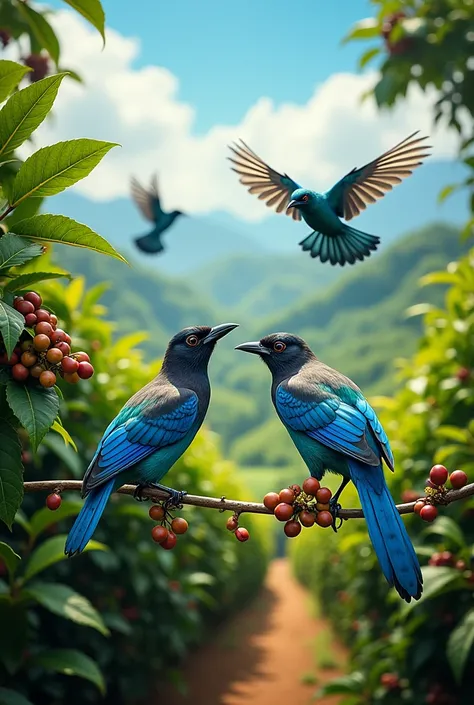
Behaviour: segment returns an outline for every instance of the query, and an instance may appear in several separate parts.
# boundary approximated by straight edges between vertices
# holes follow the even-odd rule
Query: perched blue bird
[[[193,440],[205,417],[210,399],[210,385],[208,375],[208,363],[217,341],[237,327],[237,324],[222,324],[212,328],[205,326],[186,328],[173,337],[167,348],[161,369],[157,377],[134,395],[125,405],[107,428],[84,477],[82,493],[86,500],[66,540],[65,553],[70,556],[83,551],[93,534],[111,493],[124,484],[137,481],[140,489],[151,486],[167,491],[176,505],[185,493],[156,484],[182,455]]]
[[[327,469],[343,476],[342,484],[332,500],[332,513],[337,515],[339,495],[351,479],[357,489],[372,543],[386,579],[406,601],[420,598],[422,591],[422,576],[418,560],[403,523],[387,487],[382,467],[382,459],[392,471],[394,462],[388,439],[375,413],[359,389],[350,379],[318,360],[303,339],[287,333],[275,333],[267,336],[260,341],[241,344],[235,349],[259,355],[272,372],[271,394],[276,411],[313,477],[320,480]]]
[[[156,175],[152,179],[150,190],[146,191],[138,182],[135,178],[131,178],[131,191],[132,197],[144,216],[146,218],[154,224],[154,229],[147,234],[135,239],[135,243],[140,250],[149,254],[156,254],[164,250],[164,246],[162,242],[162,235],[173,223],[177,217],[185,214],[179,210],[175,210],[169,213],[164,212],[161,208]]]
[[[298,221],[302,218],[314,230],[299,243],[304,251],[309,251],[312,258],[319,257],[322,262],[329,261],[333,265],[354,264],[356,260],[362,260],[378,247],[380,238],[358,230],[344,223],[340,219],[350,220],[372,203],[381,198],[405,177],[429,155],[427,146],[421,144],[427,137],[415,138],[415,132],[397,145],[361,168],[355,168],[347,174],[328,191],[322,194],[312,190],[302,188],[286,174],[280,174],[267,164],[241,140],[241,145],[229,146],[236,158],[228,157],[235,166],[231,168],[240,176],[240,182],[249,187],[248,191],[253,194],[280,213],[284,211]]]

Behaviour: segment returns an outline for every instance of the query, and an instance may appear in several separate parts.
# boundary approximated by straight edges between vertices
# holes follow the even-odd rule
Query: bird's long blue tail
[[[95,530],[103,512],[107,502],[114,488],[114,478],[104,485],[92,490],[86,498],[83,506],[67,538],[65,548],[65,554],[71,557],[75,554],[83,551],[91,538]]]
[[[354,264],[356,260],[362,260],[370,255],[372,251],[376,250],[381,238],[358,230],[341,222],[341,230],[335,235],[327,235],[320,232],[313,232],[299,243],[303,250],[309,251],[312,258],[319,257],[322,262],[329,261],[333,265],[339,264],[343,267],[346,263]]]
[[[422,576],[419,562],[404,524],[391,496],[385,480],[382,467],[370,467],[355,460],[348,460],[351,478],[357,489],[366,521],[370,538],[384,574],[390,585],[394,586],[403,599],[410,603],[412,597],[416,600],[420,598],[422,591]]]

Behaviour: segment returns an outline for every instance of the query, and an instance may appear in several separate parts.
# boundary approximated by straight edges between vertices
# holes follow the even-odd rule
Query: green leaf
[[[105,35],[104,30],[105,20],[105,16],[103,8],[99,0],[63,0],[69,5],[82,15],[87,20],[98,30],[102,37],[105,46]]]
[[[21,334],[24,328],[25,319],[20,313],[0,299],[0,333],[4,343],[8,357],[10,357]]]
[[[436,284],[455,284],[458,279],[458,275],[454,272],[440,271],[442,272],[433,272],[426,275],[420,278],[419,282],[420,286],[424,286]]]
[[[449,544],[457,548],[463,548],[466,546],[466,542],[463,533],[456,522],[447,516],[440,516],[433,524],[424,530],[424,535],[437,535],[441,537]]]
[[[435,433],[437,437],[443,438],[463,444],[468,444],[470,439],[470,434],[466,429],[462,429],[456,426],[443,425],[437,428]]]
[[[422,570],[424,586],[422,595],[420,600],[406,603],[401,606],[401,612],[402,616],[406,615],[418,606],[438,595],[464,588],[465,582],[459,571],[453,568],[432,566],[425,566]]]
[[[28,23],[34,35],[41,47],[47,50],[56,65],[59,59],[60,47],[56,34],[51,26],[45,18],[43,14],[37,12],[29,5],[20,1],[16,6]]]
[[[24,75],[30,71],[30,68],[12,61],[2,60],[0,62],[0,103],[6,100],[15,87],[19,84]]]
[[[43,121],[51,109],[55,99],[61,82],[66,74],[57,74],[38,81],[12,95],[0,112],[0,153],[11,153],[23,143]]]
[[[67,430],[56,420],[55,420],[51,427],[51,430],[59,434],[63,438],[65,445],[70,445],[77,453],[78,451],[77,447],[74,441]]]
[[[40,666],[46,670],[71,676],[77,676],[89,681],[96,685],[101,693],[105,694],[105,683],[102,675],[96,663],[82,652],[72,649],[51,649],[43,652],[35,656],[33,660],[36,665]]]
[[[317,695],[320,697],[324,695],[341,694],[353,694],[362,693],[365,685],[365,679],[362,673],[358,672],[354,672],[348,675],[333,680],[321,688]]]
[[[65,445],[64,441],[60,438],[58,434],[50,432],[44,438],[42,442],[43,445],[51,450],[66,467],[71,471],[74,477],[81,478],[84,472],[84,468],[80,457],[77,452],[74,451],[71,445]]]
[[[59,508],[53,512],[46,507],[43,507],[36,511],[30,519],[29,530],[30,535],[35,539],[48,527],[72,516],[77,516],[83,506],[83,502],[79,500],[63,500]]]
[[[6,269],[23,264],[36,257],[42,255],[42,246],[29,242],[12,233],[7,233],[0,238],[0,271]]]
[[[464,615],[463,619],[451,633],[447,645],[447,657],[457,683],[461,683],[467,661],[474,642],[474,607]]]
[[[114,257],[126,263],[126,261],[106,240],[85,225],[63,215],[49,214],[40,214],[19,222],[15,226],[15,232],[34,240],[54,242],[87,249]]]
[[[102,159],[108,151],[118,144],[90,139],[77,139],[58,143],[41,149],[28,158],[20,168],[11,186],[10,205],[15,207],[26,198],[32,195],[39,196],[50,196],[61,192],[87,176]]]
[[[351,29],[347,35],[343,38],[342,43],[346,43],[352,40],[359,39],[365,39],[377,37],[379,36],[380,29],[378,20],[374,18],[366,18],[356,23]]]
[[[370,49],[363,53],[363,54],[359,60],[358,64],[360,69],[364,68],[370,61],[382,51],[379,47],[375,47]]]
[[[0,417],[0,519],[11,529],[17,511],[23,499],[23,469],[21,461],[21,445],[17,433],[10,423],[4,419]]]
[[[32,197],[32,198],[24,200],[19,206],[15,208],[9,216],[3,221],[6,225],[9,231],[14,231],[15,222],[29,218],[36,214],[41,207],[44,199]]]
[[[28,597],[32,598],[51,612],[83,626],[88,626],[94,628],[105,636],[109,635],[109,631],[105,625],[100,615],[87,598],[72,590],[69,586],[55,583],[33,582],[28,586],[27,593]]]
[[[71,279],[71,276],[63,272],[32,272],[20,275],[14,279],[10,280],[3,291],[17,292],[29,289],[35,283],[64,277]]]
[[[445,200],[456,190],[457,186],[458,185],[448,185],[442,189],[438,195],[438,203],[441,204]]]
[[[0,705],[33,705],[30,700],[29,700],[21,694],[19,692],[4,688],[0,688]]]
[[[67,535],[57,535],[47,540],[38,547],[31,555],[26,568],[24,578],[25,582],[52,565],[63,560],[67,559],[64,550]],[[96,541],[90,541],[84,551],[104,550],[103,551],[109,550],[106,546]]]
[[[8,544],[4,542],[0,542],[0,559],[4,562],[11,577],[13,577],[15,573],[21,558]]]
[[[7,386],[7,401],[14,414],[28,433],[33,450],[36,450],[42,439],[57,417],[59,408],[59,398],[54,390],[23,384],[10,380]]]

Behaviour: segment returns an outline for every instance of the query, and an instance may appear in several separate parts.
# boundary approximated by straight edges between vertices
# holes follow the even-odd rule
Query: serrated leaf
[[[6,688],[0,688],[0,705],[33,705],[30,700],[29,700],[20,693]]]
[[[47,540],[34,550],[30,557],[25,571],[24,578],[25,582],[52,565],[63,560],[68,560],[64,552],[65,544],[67,536],[62,534],[53,537]],[[89,542],[84,550],[85,552],[99,550],[108,551],[107,546],[93,540]]]
[[[31,70],[30,68],[12,61],[2,60],[0,62],[0,103],[6,100],[12,91],[20,82],[25,74]]]
[[[23,469],[21,461],[21,445],[17,434],[15,430],[3,417],[0,421],[0,519],[11,529],[17,511],[23,499]]]
[[[457,683],[461,683],[462,679],[470,652],[474,643],[474,609],[470,609],[464,616],[461,622],[451,633],[447,644],[447,657]]]
[[[55,432],[61,436],[64,441],[65,445],[70,446],[74,449],[74,451],[78,452],[77,446],[67,430],[56,420],[55,420],[50,429]]]
[[[21,334],[24,328],[25,319],[20,313],[0,299],[0,332],[8,357],[10,358]]]
[[[59,42],[53,29],[45,18],[43,14],[37,12],[28,4],[21,2],[16,5],[17,8],[29,24],[34,36],[42,48],[46,49],[57,66],[60,50]]]
[[[24,239],[13,233],[7,233],[0,238],[0,271],[21,265],[42,254],[42,248],[39,244],[32,243]]]
[[[90,139],[77,139],[57,143],[39,150],[29,157],[20,168],[11,186],[10,199],[10,205],[14,207],[24,199],[30,196],[51,196],[63,191],[87,176],[102,159],[108,151],[118,144]]]
[[[29,534],[35,539],[48,527],[64,519],[78,515],[83,505],[82,500],[63,500],[59,508],[53,512],[46,507],[43,507],[36,511],[31,518],[29,524]]]
[[[10,380],[7,385],[7,401],[14,414],[28,433],[33,450],[36,450],[42,439],[57,417],[59,409],[59,398],[54,390],[20,383]]]
[[[23,274],[9,281],[4,290],[12,292],[18,292],[29,289],[34,283],[60,278],[71,278],[71,276],[63,272],[33,272],[29,273]]]
[[[63,0],[78,12],[91,24],[99,31],[105,46],[105,14],[101,2],[98,0]]]
[[[13,577],[15,573],[21,558],[8,544],[4,542],[0,542],[0,559],[4,562],[11,577]]]
[[[0,111],[0,154],[10,153],[19,147],[43,121],[51,109],[55,99],[61,82],[66,74],[56,74],[36,82],[12,95]]]
[[[43,652],[35,656],[33,660],[36,665],[40,666],[46,670],[71,676],[77,676],[87,680],[96,685],[103,695],[105,692],[105,683],[102,675],[96,663],[86,655],[79,651],[71,649],[52,649]]]
[[[51,612],[62,617],[81,625],[94,628],[105,636],[109,635],[109,631],[105,625],[100,615],[87,598],[72,590],[69,586],[55,583],[33,582],[28,585],[27,592],[28,597],[32,598]]]
[[[34,240],[54,242],[87,249],[114,257],[126,263],[125,258],[119,253],[103,238],[87,226],[63,215],[49,214],[40,214],[19,222],[15,226],[15,232]]]

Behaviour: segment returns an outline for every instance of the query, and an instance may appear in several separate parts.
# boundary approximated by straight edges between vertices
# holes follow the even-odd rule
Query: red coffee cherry
[[[46,335],[50,338],[53,333],[53,329],[50,323],[46,321],[42,321],[38,322],[35,328],[35,333],[38,334],[42,334]]]
[[[49,322],[50,320],[50,313],[44,309],[38,309],[34,312],[37,317],[38,322],[43,321]]]
[[[55,348],[52,348],[47,351],[46,356],[47,361],[52,364],[58,364],[63,358],[63,354],[59,349]]]
[[[295,494],[292,489],[287,488],[285,488],[280,491],[279,496],[280,502],[286,503],[289,504],[293,504],[295,500]]]
[[[149,511],[149,515],[151,519],[155,521],[159,521],[163,520],[165,516],[165,511],[164,509],[161,505],[155,504],[150,507]]]
[[[420,499],[415,503],[414,508],[414,512],[419,515],[420,515],[421,509],[426,506],[426,502],[424,499]]]
[[[25,316],[25,324],[26,326],[31,328],[35,326],[37,322],[37,317],[35,313],[30,313]]]
[[[21,363],[26,367],[31,367],[35,365],[37,361],[37,356],[33,353],[29,351],[26,351],[22,353],[21,358]]]
[[[239,527],[235,532],[235,535],[237,539],[241,542],[245,542],[250,539],[250,535],[247,529],[243,527]]]
[[[44,370],[44,368],[40,365],[34,365],[33,367],[29,368],[29,372],[32,377],[38,380],[40,376]]]
[[[316,517],[314,513],[306,510],[303,510],[299,515],[299,519],[301,523],[304,527],[309,527],[313,526],[316,520]]]
[[[34,309],[38,309],[40,308],[42,304],[42,300],[41,296],[37,293],[33,291],[30,291],[24,295],[24,299],[32,303],[34,307]]]
[[[320,526],[325,528],[330,526],[333,522],[333,518],[330,512],[326,511],[322,511],[317,513],[316,519],[316,523]]]
[[[39,380],[40,384],[45,388],[53,387],[56,383],[56,376],[53,371],[46,370],[41,373]]]
[[[79,367],[79,363],[74,358],[67,356],[62,358],[61,363],[61,367],[64,372],[70,374],[78,372]]]
[[[467,477],[466,473],[460,470],[456,470],[449,476],[449,480],[451,485],[453,489],[460,489],[466,485],[468,481],[468,477]]]
[[[438,514],[438,510],[435,506],[430,504],[426,504],[420,511],[420,515],[421,519],[427,522],[431,522],[435,520]]]
[[[46,500],[46,504],[47,508],[53,511],[57,510],[60,506],[62,502],[62,499],[60,495],[56,493],[52,493],[47,496]]]
[[[430,477],[431,482],[437,486],[441,486],[447,481],[448,477],[448,470],[442,465],[436,465],[431,468],[429,477]]]
[[[315,496],[317,492],[320,488],[320,482],[316,478],[310,477],[303,482],[303,491],[307,494],[311,496]]]
[[[86,352],[80,351],[74,353],[74,358],[79,362],[90,362],[90,358],[88,354]]]
[[[151,532],[152,538],[156,543],[163,544],[167,540],[169,533],[167,528],[160,525],[154,526]]]
[[[41,352],[46,351],[49,347],[51,342],[48,336],[44,334],[37,334],[33,339],[33,344],[35,349]]]
[[[64,380],[69,383],[72,384],[76,384],[81,380],[76,372],[74,373],[64,373]]]
[[[13,378],[17,381],[22,382],[26,381],[29,375],[29,371],[27,367],[20,363],[18,363],[12,366],[12,374]]]
[[[70,345],[65,342],[60,342],[54,346],[62,352],[64,356],[68,356],[70,354],[71,350]]]
[[[166,550],[172,550],[175,546],[177,542],[177,536],[172,531],[168,531],[168,535],[164,542],[159,545]]]
[[[332,493],[330,489],[325,487],[322,487],[317,491],[316,496],[317,501],[323,504],[327,504],[330,500],[332,496]]]
[[[94,369],[90,362],[85,361],[81,361],[79,365],[77,372],[81,379],[88,379],[94,375]]]
[[[14,303],[14,307],[17,311],[25,316],[28,314],[34,313],[35,310],[34,306],[31,302],[23,300],[16,300]]]
[[[273,511],[280,502],[279,494],[275,492],[270,492],[265,495],[263,499],[263,503],[266,508]]]
[[[286,503],[279,503],[275,509],[274,513],[276,518],[280,521],[285,522],[292,518],[293,512],[293,508],[290,504]]]
[[[298,521],[290,520],[285,524],[284,531],[287,537],[291,537],[290,538],[298,536],[301,531],[301,525]]]
[[[189,526],[187,521],[181,517],[177,517],[172,520],[171,524],[171,528],[176,535],[181,535],[187,532]]]

